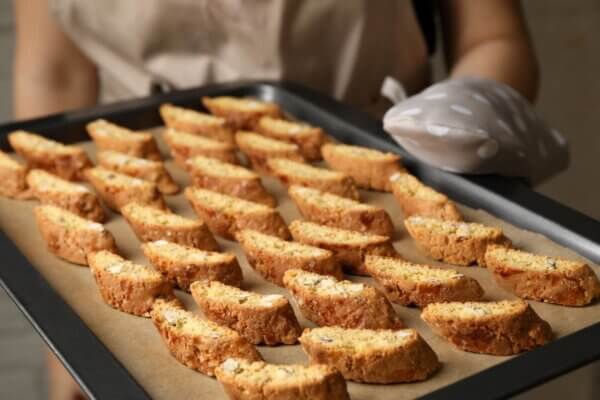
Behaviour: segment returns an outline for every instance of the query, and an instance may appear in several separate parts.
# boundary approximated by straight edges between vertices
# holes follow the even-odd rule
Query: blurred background
[[[600,219],[600,169],[598,165],[600,153],[600,81],[600,0],[525,0],[524,7],[542,71],[541,89],[536,106],[541,116],[565,135],[570,141],[571,163],[569,169],[536,189],[554,199],[596,219]],[[2,290],[0,291],[0,399],[45,399],[46,395],[42,341]],[[559,398],[588,399],[598,398],[600,391],[600,362],[589,366],[523,394],[518,398]],[[11,119],[11,88],[13,33],[12,0],[0,0],[0,99],[0,123]],[[443,64],[438,54],[434,59],[435,76],[443,77]]]

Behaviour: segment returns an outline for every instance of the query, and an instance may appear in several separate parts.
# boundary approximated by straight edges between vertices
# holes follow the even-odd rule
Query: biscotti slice
[[[424,307],[431,303],[454,301],[478,301],[483,295],[483,290],[477,281],[454,270],[437,268],[408,262],[397,258],[374,256],[367,256],[365,265],[368,272],[384,289],[387,296],[392,302],[406,306],[413,306]]]
[[[282,344],[295,344],[301,333],[301,329],[291,306],[287,299],[283,295],[273,294],[264,295],[242,290],[236,287],[230,286],[217,281],[197,281],[191,284],[190,289],[193,297],[205,316],[216,323],[226,326],[238,332],[251,343],[271,345]]]
[[[243,167],[228,163],[212,158],[200,156],[196,156],[187,160],[187,169],[191,176],[193,185],[203,188],[237,197],[272,207],[276,205],[276,201],[274,197],[269,194],[263,185],[260,176],[254,172]]]
[[[87,219],[98,222],[102,222],[105,218],[105,214],[96,195],[83,185],[74,183],[66,180],[40,169],[34,169],[29,172],[26,179],[32,196],[36,198],[43,204],[48,204],[60,207]]]
[[[300,162],[304,162],[304,158],[301,154],[297,145],[263,136],[252,132],[244,131],[238,131],[235,136],[236,143],[241,151],[248,157],[253,169],[260,173],[271,174],[267,164],[267,160],[273,158],[280,158],[289,159]]]
[[[220,141],[233,144],[234,140],[232,129],[227,125],[225,118],[218,117],[191,109],[175,106],[171,104],[162,104],[159,110],[161,116],[167,127],[194,134],[203,136]]]
[[[199,220],[189,219],[165,210],[158,209],[154,207],[140,204],[135,202],[127,204],[120,209],[123,216],[132,228],[139,240],[145,242],[160,240],[167,240],[179,244],[211,251],[218,250],[219,246],[205,223]]]
[[[208,190],[199,188],[188,187],[185,191],[186,196],[192,205],[195,211],[209,227],[211,231],[215,234],[231,240],[235,240],[235,233],[244,229],[251,229],[285,239],[290,237],[288,229],[280,214],[273,208],[260,204]]]
[[[349,329],[337,327],[322,327],[312,329],[305,329],[299,340],[311,363],[328,365],[333,367],[341,373],[345,379],[363,383],[374,383],[383,384],[422,381],[428,378],[441,366],[436,354],[414,329],[391,330]]]
[[[485,267],[485,253],[488,246],[495,245],[510,247],[512,242],[505,237],[501,229],[496,227],[489,227],[481,224],[442,220],[418,216],[414,216],[404,220],[405,226],[409,234],[415,241],[419,249],[435,260],[441,260],[448,263],[467,266],[475,263]]]
[[[295,364],[278,365],[261,362],[250,362],[229,357],[215,370],[217,378],[230,399],[237,400],[349,400],[346,384],[340,373],[330,366],[316,364],[307,366]]]
[[[397,255],[389,237],[385,236],[363,233],[337,228],[330,227],[310,222],[296,220],[291,223],[289,227],[294,240],[306,244],[326,249],[332,251],[338,260],[349,273],[360,275],[369,275],[364,264],[367,255],[376,255],[393,257]]]
[[[207,251],[162,240],[146,243],[142,245],[143,252],[153,266],[159,270],[166,278],[181,289],[189,292],[190,283],[202,280],[219,281],[232,286],[240,286],[242,279],[242,272],[234,254]]]
[[[552,337],[552,331],[550,325],[539,317],[527,303],[521,300],[511,301],[506,300],[494,302],[459,302],[437,303],[430,304],[423,310],[421,317],[436,334],[443,337],[460,349],[469,352],[497,355],[511,355],[543,345],[550,341]]]
[[[458,221],[462,220],[460,213],[454,203],[446,196],[425,185],[412,175],[408,173],[396,173],[390,179],[391,185],[394,196],[400,206],[405,218],[415,215],[440,219]]]
[[[312,166],[304,163],[286,159],[271,159],[267,161],[270,172],[274,175],[286,186],[295,185],[311,187],[355,200],[359,200],[359,193],[352,178],[342,173]]]
[[[93,186],[107,206],[113,210],[118,211],[125,205],[132,202],[149,205],[161,209],[166,209],[166,205],[162,196],[154,183],[106,169],[102,167],[95,167],[85,170],[85,176],[88,182]]]
[[[104,228],[102,224],[88,220],[66,210],[52,205],[41,205],[34,209],[37,225],[49,251],[61,258],[76,264],[87,265],[86,257],[89,253],[102,250],[106,250],[116,252],[116,245],[112,234]]]
[[[236,239],[242,247],[246,255],[249,264],[264,278],[278,285],[283,287],[283,274],[290,269],[300,269],[326,275],[330,275],[342,280],[343,276],[339,262],[331,251],[300,243],[287,241],[274,236],[264,234],[254,230],[242,230],[236,234]]]
[[[87,155],[83,149],[73,145],[65,145],[54,140],[48,139],[36,134],[23,131],[17,131],[8,134],[8,141],[17,154],[21,156],[26,162],[29,169],[37,168],[46,170],[67,180],[79,180],[83,179],[83,171],[92,165]]]
[[[391,191],[390,182],[390,178],[404,169],[400,162],[400,156],[392,153],[388,153],[364,147],[351,145],[329,143],[322,146],[321,150],[323,157],[329,166],[334,170],[342,172],[351,176],[359,187],[381,191]]]
[[[11,198],[19,198],[23,195],[27,188],[26,180],[27,168],[12,158],[7,154],[0,150],[0,182],[3,182],[0,186],[0,196],[5,196]]]
[[[226,327],[220,326],[211,321],[203,319],[196,315],[166,301],[157,300],[154,304],[151,315],[154,324],[173,357],[185,366],[207,375],[214,376],[216,368],[229,357],[234,357],[251,361],[258,361],[262,359],[256,348],[236,332]]]
[[[217,159],[226,162],[238,165],[239,161],[235,153],[234,145],[229,143],[169,128],[163,131],[162,136],[170,149],[171,155],[180,167],[187,169],[186,161],[195,156],[203,156]]]
[[[162,162],[144,159],[108,150],[110,151],[102,151],[97,154],[97,161],[100,166],[120,173],[135,177],[155,183],[159,191],[164,194],[176,194],[179,190],[179,186],[174,181]]]
[[[207,97],[202,97],[202,103],[213,115],[225,118],[227,122],[234,130],[247,129],[252,129],[262,116],[280,117],[282,113],[281,109],[277,104],[247,97],[240,98],[225,96],[211,98]]]
[[[88,133],[94,142],[99,151],[110,150],[140,158],[145,158],[158,161],[162,159],[154,137],[149,132],[136,132],[124,127],[115,124],[102,119],[99,119],[87,124],[86,128]]]
[[[387,236],[393,236],[394,227],[388,214],[383,208],[363,203],[312,188],[293,185],[288,189],[288,193],[300,211],[303,217],[311,221],[324,225],[355,231]]]
[[[284,275],[284,285],[293,295],[301,311],[306,318],[320,326],[340,326],[346,328],[388,329],[397,329],[402,327],[402,323],[387,298],[377,289],[363,283],[355,283],[346,280],[340,281],[332,277],[296,269],[286,271]]]
[[[533,254],[522,251],[498,247],[489,247],[485,255],[486,265],[500,286],[522,298],[569,306],[582,306],[588,304],[600,296],[600,283],[594,271],[584,262],[570,260]]]
[[[260,119],[255,127],[255,131],[265,136],[295,144],[299,147],[300,151],[304,158],[310,161],[322,160],[321,151],[321,146],[327,141],[327,137],[321,128],[310,125],[306,123],[291,121],[265,116]]]

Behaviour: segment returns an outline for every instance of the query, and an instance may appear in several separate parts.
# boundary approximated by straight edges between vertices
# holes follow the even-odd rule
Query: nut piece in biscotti
[[[102,224],[88,220],[61,208],[51,205],[42,205],[34,209],[37,225],[42,237],[46,243],[49,251],[59,257],[76,264],[87,265],[86,257],[89,253],[102,250],[106,250],[116,252],[116,245],[112,234],[104,228]]]
[[[527,303],[521,300],[505,300],[494,302],[462,302],[432,303],[423,310],[421,317],[435,333],[444,338],[463,351],[496,355],[511,355],[526,351],[545,344],[551,340],[553,335],[550,325],[539,317]]]
[[[440,365],[437,355],[414,329],[390,330],[348,329],[337,327],[321,327],[312,329],[305,329],[299,340],[311,363],[328,365],[333,367],[341,373],[345,379],[358,382],[383,384],[422,381],[426,379],[439,369]]]
[[[139,240],[145,242],[160,240],[166,240],[175,243],[205,250],[214,251],[219,249],[218,244],[207,226],[203,221],[186,218],[168,211],[155,208],[151,206],[143,205],[134,202],[126,205],[121,208],[121,212],[123,216],[132,228]]]
[[[360,275],[368,275],[364,263],[367,255],[376,255],[393,257],[397,255],[389,237],[352,231],[338,228],[335,228],[304,221],[296,220],[291,223],[289,227],[294,240],[306,244],[326,249],[332,251],[338,260],[348,273]]]
[[[186,161],[195,156],[202,156],[216,159],[233,164],[240,164],[235,152],[235,148],[233,144],[177,130],[169,128],[163,131],[162,136],[170,149],[171,155],[180,167],[187,169]]]
[[[583,262],[533,254],[522,251],[498,247],[489,247],[485,255],[486,265],[500,286],[522,298],[569,306],[582,306],[588,304],[600,296],[600,283],[592,268]]]
[[[252,129],[257,123],[260,118],[264,116],[280,117],[282,112],[279,106],[275,103],[263,101],[253,98],[239,98],[226,96],[212,97],[202,97],[202,103],[213,115],[225,118],[229,126],[235,130],[246,129]]]
[[[8,141],[17,154],[24,158],[29,169],[37,168],[46,170],[67,180],[79,180],[83,179],[83,171],[92,165],[87,155],[83,149],[73,145],[65,145],[54,140],[48,139],[36,134],[23,131],[18,131],[8,134]]]
[[[269,194],[263,185],[260,176],[254,172],[246,168],[237,165],[231,164],[212,158],[200,156],[196,156],[187,160],[187,170],[191,176],[193,185],[199,187],[273,207],[277,204],[275,198]]]
[[[166,204],[162,196],[154,183],[106,169],[102,167],[95,167],[85,170],[85,176],[88,182],[92,185],[109,208],[113,210],[118,211],[128,203],[135,202],[148,205],[162,209],[166,209]]]
[[[384,289],[385,293],[392,302],[406,306],[424,307],[431,303],[455,301],[479,301],[483,295],[483,290],[477,281],[454,270],[438,268],[408,262],[401,259],[376,256],[367,256],[365,264],[367,271]]]
[[[223,253],[201,250],[193,247],[185,246],[163,240],[159,240],[142,244],[143,253],[152,265],[156,268],[170,281],[181,289],[189,292],[189,287],[192,282],[203,280],[219,281],[232,286],[240,286],[242,281],[242,272],[235,255],[228,253]]]
[[[236,332],[226,327],[220,326],[213,322],[202,318],[169,302],[158,300],[154,304],[151,315],[154,324],[170,352],[179,362],[188,367],[209,376],[214,376],[215,368],[229,357],[235,357],[252,361],[258,361],[262,359],[256,348]]]
[[[238,332],[251,343],[271,345],[284,344],[295,344],[301,333],[301,329],[291,306],[287,299],[283,295],[273,294],[264,295],[242,290],[236,287],[230,286],[217,281],[196,281],[190,285],[190,290],[195,301],[206,317],[220,325],[226,326]]]
[[[295,144],[266,137],[256,133],[245,131],[238,131],[235,136],[236,143],[241,151],[248,157],[253,169],[260,173],[271,174],[267,164],[267,160],[273,158],[280,158],[289,159],[300,162],[304,162],[304,159],[300,152],[299,147]]]
[[[164,104],[160,106],[159,112],[166,126],[178,130],[206,137],[220,141],[232,144],[234,143],[233,132],[227,124],[225,118],[218,117],[191,109],[175,106],[171,104]]]
[[[310,125],[306,123],[291,121],[265,116],[260,119],[255,127],[255,131],[265,136],[295,144],[300,148],[300,152],[304,158],[310,161],[322,160],[321,151],[321,146],[327,141],[327,137],[321,128]]]
[[[0,182],[3,182],[0,186],[0,196],[5,196],[11,198],[19,198],[23,195],[27,188],[26,180],[27,168],[12,158],[7,154],[0,150]]]
[[[84,218],[98,222],[102,222],[105,218],[105,214],[96,195],[85,186],[65,180],[44,170],[34,169],[28,173],[26,180],[29,187],[31,195],[36,198],[43,204],[48,204],[60,207],[78,215]]]
[[[347,174],[352,177],[358,186],[362,188],[391,192],[390,178],[395,174],[405,170],[400,162],[400,156],[392,153],[387,153],[365,147],[350,145],[329,143],[322,146],[321,150],[323,157],[329,166],[333,169]]]
[[[511,248],[511,241],[505,237],[501,229],[496,227],[489,227],[481,224],[442,220],[418,216],[414,216],[404,220],[405,226],[409,234],[415,241],[419,249],[435,260],[441,260],[447,263],[466,266],[476,263],[485,267],[485,253],[488,246],[493,245],[498,245]]]
[[[108,150],[109,151],[102,151],[97,154],[97,160],[99,165],[105,168],[127,175],[135,177],[155,183],[159,191],[164,194],[176,194],[179,190],[179,186],[173,179],[161,161],[156,161],[135,157],[129,155]]]
[[[389,216],[383,208],[363,203],[316,189],[297,185],[293,185],[288,189],[288,193],[300,211],[303,217],[311,221],[324,225],[355,231],[387,236],[392,236],[394,228]]]
[[[244,229],[251,229],[285,239],[290,237],[289,231],[283,219],[276,209],[260,204],[205,189],[189,187],[185,190],[186,196],[199,216],[209,227],[211,231],[215,234],[231,240],[235,240],[235,233]]]
[[[152,160],[161,160],[161,156],[154,137],[149,132],[137,132],[102,119],[98,119],[86,125],[87,131],[99,151],[110,150],[140,158],[146,158]]]
[[[287,241],[274,236],[268,235],[252,230],[242,230],[236,234],[236,239],[242,247],[246,255],[249,264],[264,278],[278,285],[283,287],[283,274],[290,269],[300,269],[324,275],[330,275],[339,279],[343,278],[341,267],[335,256],[331,251],[300,243]]]
[[[390,180],[392,191],[403,213],[405,218],[415,215],[440,219],[458,221],[462,220],[460,213],[454,203],[445,195],[425,185],[412,175],[408,173],[398,173],[391,176]]]
[[[355,283],[346,280],[340,281],[330,276],[323,275],[296,269],[286,271],[283,279],[285,287],[291,292],[304,316],[311,321],[320,326],[340,326],[346,328],[388,329],[397,329],[402,327],[402,323],[387,298],[377,289],[363,283]]]

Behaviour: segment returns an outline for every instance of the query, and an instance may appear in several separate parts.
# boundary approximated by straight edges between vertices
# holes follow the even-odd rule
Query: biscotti
[[[289,228],[294,239],[299,242],[310,245],[323,248],[333,252],[338,260],[349,274],[368,275],[364,263],[367,255],[376,255],[393,257],[397,255],[389,237],[358,232],[316,224],[311,222],[296,220],[291,223]]]
[[[290,304],[284,296],[277,294],[263,295],[247,291],[215,281],[197,281],[191,284],[190,289],[193,297],[205,316],[220,325],[226,326],[238,332],[251,343],[272,345],[281,344],[295,344],[301,333],[301,329]]]
[[[162,273],[165,278],[181,289],[189,292],[190,283],[201,280],[218,281],[233,286],[240,286],[242,279],[242,272],[234,254],[208,251],[181,245],[164,240],[159,240],[142,244],[142,249],[146,257],[154,267]]]
[[[260,119],[255,127],[255,131],[265,136],[295,144],[299,147],[300,151],[304,158],[310,161],[322,160],[321,151],[321,146],[327,141],[327,137],[321,128],[310,125],[306,123],[291,121],[265,116]]]
[[[422,381],[428,378],[441,366],[436,354],[414,329],[391,330],[347,329],[336,327],[321,327],[313,329],[305,329],[299,340],[311,363],[328,365],[333,367],[341,373],[345,379],[363,383],[374,383],[383,384]]]
[[[273,158],[280,158],[289,159],[300,162],[304,162],[304,159],[299,150],[299,147],[295,144],[263,136],[252,132],[244,131],[238,131],[235,136],[236,143],[240,150],[246,155],[250,162],[253,169],[260,173],[271,174],[267,164],[267,160]]]
[[[86,125],[87,131],[99,151],[110,150],[140,158],[146,158],[152,160],[161,160],[161,156],[154,137],[149,132],[136,132],[124,127],[115,124],[102,119],[98,119]]]
[[[228,163],[212,158],[200,156],[195,156],[187,161],[187,169],[192,179],[192,184],[195,186],[240,198],[273,207],[277,204],[275,198],[269,194],[263,185],[260,176],[254,172],[243,167]]]
[[[37,168],[46,170],[67,180],[79,180],[83,179],[83,171],[92,165],[87,155],[83,149],[72,145],[65,145],[56,141],[31,133],[23,131],[17,131],[9,134],[8,139],[11,146],[15,151],[19,155],[25,160],[29,169]]]
[[[511,241],[505,237],[501,229],[496,227],[490,227],[476,223],[469,223],[453,221],[446,221],[418,216],[414,216],[404,220],[405,227],[419,249],[435,260],[441,260],[452,264],[468,266],[475,263],[485,267],[485,253],[488,246],[492,245],[511,246]]]
[[[230,399],[237,400],[349,400],[346,384],[340,373],[333,368],[325,365],[305,365],[291,364],[279,365],[262,362],[251,362],[233,358],[228,358],[215,370],[217,378]]]
[[[394,231],[393,225],[389,216],[385,210],[379,207],[363,203],[312,188],[294,185],[288,189],[288,193],[300,211],[303,217],[310,221],[329,226],[355,231],[386,236],[392,236]]]
[[[233,132],[226,122],[225,118],[218,117],[191,109],[175,106],[171,104],[164,104],[160,106],[159,112],[166,126],[177,130],[203,136],[220,141],[232,144],[234,143]]]
[[[303,163],[286,159],[269,159],[267,163],[270,172],[279,179],[285,186],[296,185],[311,187],[355,200],[359,200],[359,193],[352,179],[345,174],[338,172],[316,167]]]
[[[527,303],[521,300],[511,301],[506,300],[494,302],[464,302],[434,303],[429,305],[423,310],[421,317],[436,334],[443,337],[460,349],[471,352],[498,355],[511,355],[543,345],[550,341],[552,337],[552,331],[550,325],[539,317]]]
[[[477,281],[454,270],[430,267],[430,266],[411,263],[398,258],[394,258],[375,256],[367,256],[365,264],[367,272],[383,287],[386,294],[392,302],[406,306],[424,307],[431,303],[455,301],[479,301],[483,295],[483,290]]]
[[[172,156],[179,166],[185,169],[187,168],[186,161],[195,156],[203,156],[217,159],[226,162],[238,165],[239,161],[235,153],[234,145],[229,143],[181,131],[178,131],[170,128],[163,131],[162,135],[163,139],[167,144],[170,150]]]
[[[202,104],[214,115],[225,118],[229,126],[235,130],[246,129],[252,129],[262,116],[280,117],[282,112],[278,104],[270,102],[262,101],[252,98],[240,98],[225,96],[211,98],[209,97],[202,97]]]
[[[166,205],[162,196],[154,183],[109,170],[102,167],[95,167],[85,170],[85,176],[88,182],[93,186],[107,206],[113,210],[118,211],[128,203],[135,202],[148,205],[162,209],[166,209]]]
[[[234,357],[251,361],[258,361],[262,359],[256,348],[236,332],[226,327],[220,326],[211,321],[203,319],[196,315],[166,301],[157,300],[155,303],[151,313],[152,320],[172,356],[185,366],[207,375],[214,376],[216,368],[229,357]]]
[[[75,264],[87,265],[86,257],[89,253],[102,250],[106,250],[116,252],[116,245],[113,237],[110,232],[106,230],[102,224],[88,220],[61,208],[51,205],[41,205],[34,209],[37,225],[42,237],[46,243],[48,250],[57,256]]]
[[[391,185],[394,196],[400,206],[405,218],[416,215],[446,220],[460,221],[462,218],[455,204],[446,196],[425,185],[412,175],[407,173],[396,173],[390,179]]]
[[[102,222],[105,218],[105,214],[96,195],[83,185],[74,183],[66,180],[40,169],[34,169],[29,172],[26,179],[31,195],[36,198],[43,204],[48,204],[60,207],[87,219],[98,222]]]
[[[522,251],[498,247],[492,247],[487,250],[485,255],[486,265],[500,286],[522,298],[569,306],[582,306],[588,304],[600,296],[600,283],[594,271],[584,262],[568,260],[559,258],[533,254]]]
[[[5,196],[11,198],[19,198],[23,195],[27,188],[26,180],[27,168],[12,158],[7,154],[0,150],[0,182],[3,182],[0,186],[0,196]]]
[[[155,183],[159,191],[164,194],[176,194],[179,190],[179,186],[174,181],[162,162],[144,159],[109,150],[107,151],[102,151],[97,154],[97,161],[100,166],[120,173],[135,177]]]
[[[350,145],[329,143],[322,146],[321,150],[323,157],[329,166],[334,170],[342,172],[351,176],[359,187],[381,191],[391,191],[390,182],[390,178],[404,169],[400,162],[400,156],[392,153],[387,153],[365,147]]]
[[[377,289],[363,283],[354,283],[346,280],[340,281],[332,277],[296,269],[286,271],[283,279],[285,287],[291,292],[297,303],[300,310],[306,318],[320,326],[340,326],[346,328],[388,329],[397,329],[402,327],[402,323],[387,298]]]
[[[183,217],[166,210],[163,210],[133,202],[127,204],[120,209],[123,216],[132,228],[139,240],[145,242],[160,240],[167,240],[179,244],[211,251],[218,250],[219,247],[215,239],[204,222]]]
[[[188,187],[185,191],[185,195],[192,205],[195,211],[209,227],[211,231],[215,234],[231,240],[235,240],[235,233],[244,229],[251,229],[285,239],[290,237],[288,229],[280,214],[275,209],[262,204],[256,203],[208,190],[199,188]]]
[[[330,275],[340,279],[344,277],[339,263],[331,251],[295,242],[286,241],[274,236],[268,235],[252,230],[242,230],[236,234],[236,239],[242,247],[246,255],[249,264],[264,278],[278,285],[283,287],[283,274],[290,269],[300,269],[324,275]]]

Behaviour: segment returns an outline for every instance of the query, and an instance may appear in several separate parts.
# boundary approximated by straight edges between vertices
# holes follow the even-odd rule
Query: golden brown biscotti
[[[234,241],[236,232],[245,229],[251,229],[285,239],[290,237],[289,231],[283,219],[276,209],[267,206],[208,190],[199,188],[188,187],[185,191],[186,196],[195,211],[208,226],[213,233]]]
[[[227,285],[217,281],[196,281],[191,284],[190,288],[193,298],[207,318],[221,325],[226,326],[238,332],[251,343],[271,345],[284,344],[295,344],[301,333],[301,329],[290,304],[284,296],[277,294],[264,295],[242,290],[236,287]]]
[[[400,161],[400,156],[392,153],[388,153],[364,147],[351,145],[329,143],[322,146],[321,150],[323,157],[329,166],[333,169],[347,174],[352,177],[358,186],[365,189],[368,189],[391,192],[390,179],[393,175],[405,170]]]
[[[288,188],[288,193],[300,211],[303,217],[310,221],[329,226],[355,231],[391,237],[394,231],[394,227],[388,214],[383,208],[363,203],[316,189],[302,186],[293,185]]]
[[[296,220],[291,223],[289,227],[294,240],[306,244],[326,249],[332,251],[338,260],[348,273],[360,275],[369,275],[364,264],[367,255],[376,255],[393,257],[397,255],[389,237],[358,232],[316,224],[311,222]]]
[[[249,264],[264,278],[278,285],[283,287],[283,274],[290,269],[299,269],[326,275],[330,275],[339,279],[343,278],[341,267],[335,256],[331,251],[295,242],[286,241],[277,237],[264,234],[254,230],[242,230],[236,234],[236,239],[242,247],[246,255]]]
[[[339,372],[329,366],[316,364],[307,366],[295,364],[276,365],[263,362],[251,362],[233,358],[228,358],[215,370],[217,378],[230,399],[237,400],[349,400],[346,383]]]
[[[214,376],[216,368],[229,357],[235,357],[252,361],[258,361],[263,359],[254,346],[236,332],[226,327],[220,326],[211,321],[203,319],[193,313],[166,301],[157,300],[154,304],[151,315],[154,324],[171,354],[183,365],[209,376]]]
[[[312,166],[304,163],[286,159],[269,159],[267,162],[268,167],[272,174],[278,178],[283,185],[287,186],[296,185],[310,187],[323,191],[328,192],[355,200],[359,200],[359,193],[351,177],[342,173]]]
[[[293,160],[299,162],[304,162],[304,158],[301,154],[298,145],[266,137],[256,133],[247,131],[240,131],[235,134],[235,138],[238,148],[248,157],[253,169],[260,173],[267,174],[271,173],[267,164],[267,160],[273,158],[280,158]]]
[[[86,257],[89,253],[102,250],[117,251],[113,236],[102,224],[88,220],[66,210],[52,205],[41,205],[34,209],[37,225],[49,251],[61,258],[76,264],[87,265]]]
[[[0,186],[0,196],[3,196],[11,198],[20,198],[25,194],[27,187],[26,180],[27,168],[4,152],[0,150],[0,182],[3,182]]]
[[[110,150],[140,158],[146,158],[152,160],[161,161],[161,156],[155,140],[151,133],[145,132],[137,132],[102,119],[99,119],[87,124],[86,128],[88,133],[94,142],[98,150],[102,151],[106,150]]]
[[[402,327],[402,323],[387,298],[377,289],[363,283],[355,283],[345,280],[339,281],[333,277],[295,269],[287,271],[284,275],[284,285],[291,292],[304,316],[311,321],[320,326],[340,326],[346,328],[386,329],[397,329]]]
[[[488,247],[485,255],[486,265],[500,286],[522,298],[569,306],[582,306],[588,304],[600,296],[600,281],[590,266],[583,262],[528,253],[523,251],[498,247]]]
[[[310,161],[317,161],[322,159],[321,150],[321,146],[327,142],[327,136],[322,129],[302,122],[289,121],[282,119],[265,116],[261,118],[255,128],[255,131],[265,136],[295,144],[299,147],[300,151],[304,158]]]
[[[164,240],[143,243],[142,247],[144,254],[151,264],[156,268],[171,282],[183,290],[189,292],[189,287],[192,282],[203,280],[218,281],[233,286],[240,286],[243,278],[241,269],[234,254],[208,251],[181,245]]]
[[[235,152],[235,148],[233,144],[173,129],[169,128],[162,132],[162,137],[169,147],[171,155],[178,165],[184,169],[187,169],[186,161],[195,156],[202,156],[217,159],[229,163],[240,164]]]
[[[391,330],[347,329],[339,327],[321,327],[312,329],[305,329],[299,340],[311,363],[329,365],[341,372],[345,379],[363,383],[372,383],[385,384],[407,382],[422,381],[426,379],[439,369],[440,363],[436,354],[414,329]]]
[[[193,185],[199,187],[262,204],[272,207],[276,205],[276,201],[274,197],[269,194],[263,185],[260,176],[253,171],[237,165],[227,163],[216,159],[200,156],[196,156],[187,160],[187,169],[191,176]]]
[[[177,130],[203,136],[230,144],[234,143],[233,131],[229,127],[225,118],[218,117],[191,109],[175,106],[171,104],[164,104],[160,106],[159,112],[166,126]]]
[[[8,141],[17,154],[26,161],[28,169],[32,169],[37,168],[46,170],[67,180],[79,180],[83,179],[83,171],[92,165],[86,153],[83,149],[73,145],[66,145],[30,132],[22,131],[16,131],[8,134]]]
[[[496,227],[489,227],[481,224],[452,221],[446,221],[418,216],[414,216],[404,220],[405,226],[409,234],[415,241],[418,248],[434,260],[441,260],[452,264],[468,266],[475,263],[485,267],[485,253],[488,246],[493,245],[498,245],[511,248],[511,241],[505,237],[501,229]]]
[[[280,117],[282,113],[281,108],[276,104],[271,102],[261,101],[257,99],[248,97],[240,98],[225,96],[218,97],[202,97],[202,104],[215,116],[222,117],[227,120],[227,124],[235,130],[246,129],[252,129],[257,123],[260,118],[264,116]]]
[[[394,258],[375,256],[366,256],[365,266],[368,272],[383,288],[387,296],[392,302],[406,306],[424,307],[431,303],[455,301],[476,301],[481,299],[484,291],[476,280],[451,269],[436,268],[425,265],[411,263],[398,258]]]

